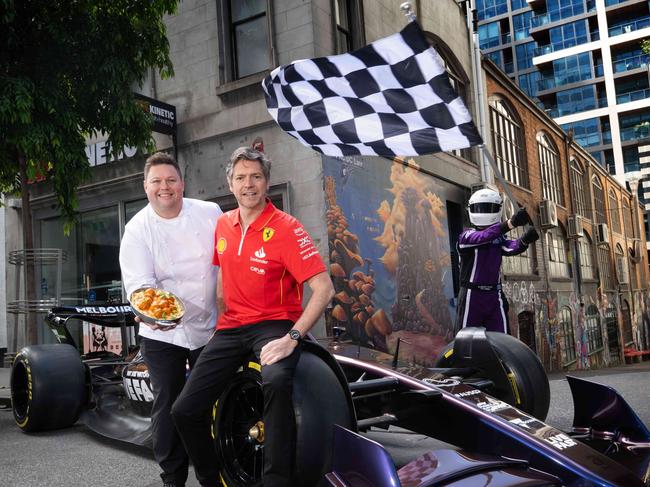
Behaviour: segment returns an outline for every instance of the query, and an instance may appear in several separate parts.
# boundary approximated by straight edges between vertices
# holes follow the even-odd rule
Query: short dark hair
[[[163,165],[169,165],[173,166],[176,170],[180,178],[182,179],[182,174],[179,166],[173,156],[164,152],[157,152],[147,158],[144,168],[144,179],[146,180],[150,169],[152,166]]]
[[[228,181],[231,183],[234,167],[238,161],[243,160],[258,161],[260,164],[266,180],[270,181],[271,160],[264,153],[249,147],[243,146],[235,150],[230,157],[229,162],[226,168],[226,173]]]

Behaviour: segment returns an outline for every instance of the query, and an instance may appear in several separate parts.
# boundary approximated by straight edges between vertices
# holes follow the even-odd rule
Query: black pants
[[[190,367],[193,367],[202,349],[191,350],[156,340],[140,337],[140,345],[144,360],[148,368],[154,396],[152,411],[152,431],[154,456],[163,471],[161,477],[165,480],[172,480],[182,486],[188,477],[188,457],[171,418],[171,407],[183,388],[186,378],[186,364],[189,359]]]
[[[253,351],[259,360],[261,348],[267,343],[286,334],[294,324],[288,321],[267,321],[238,328],[217,331],[205,347],[182,392],[172,407],[172,415],[187,451],[194,465],[197,478],[202,486],[219,486],[219,468],[215,449],[209,426],[212,407],[244,361]],[[290,356],[270,366],[263,366],[261,371],[263,384],[265,433],[264,450],[264,486],[290,486],[290,479],[293,468],[295,437],[295,422],[292,399],[294,371],[300,354],[298,346]]]

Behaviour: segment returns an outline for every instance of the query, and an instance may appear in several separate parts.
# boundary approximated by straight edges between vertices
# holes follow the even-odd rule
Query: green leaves
[[[107,133],[114,156],[125,144],[147,152],[155,149],[151,133],[151,117],[135,105],[131,87],[141,84],[153,67],[165,76],[173,75],[163,16],[175,13],[176,0],[40,0],[22,1],[0,0],[0,135],[0,189],[15,189],[18,170],[18,152],[25,154],[29,168],[49,167],[48,175],[63,215],[71,225],[77,208],[75,190],[91,173],[85,153],[85,137],[90,134]]]

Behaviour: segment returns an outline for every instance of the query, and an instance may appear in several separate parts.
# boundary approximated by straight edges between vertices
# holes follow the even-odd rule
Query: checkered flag
[[[438,55],[428,43],[417,22],[410,22],[401,32],[376,41],[356,51],[340,55],[296,61],[288,65],[276,68],[262,83],[269,112],[282,129],[306,145],[328,156],[366,155],[379,156],[414,156],[469,147],[483,143],[463,102],[451,85],[447,74]]]

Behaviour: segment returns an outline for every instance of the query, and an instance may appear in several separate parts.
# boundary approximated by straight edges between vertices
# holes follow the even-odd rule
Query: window
[[[568,263],[568,241],[564,232],[559,226],[550,230],[546,234],[546,238],[549,261],[549,275],[552,277],[567,278],[571,276],[570,267]]]
[[[622,200],[622,205],[624,228],[624,234],[629,237],[635,236],[635,232],[633,228],[632,221],[632,214],[628,200],[624,197]]]
[[[572,128],[574,132],[573,138],[577,143],[586,148],[600,145],[603,143],[611,143],[611,133],[604,128],[601,130],[598,119],[594,118],[560,125],[565,132],[567,132]],[[607,137],[610,137],[609,142],[607,141]],[[567,107],[566,103],[563,107]],[[560,110],[559,105],[557,110]],[[564,110],[566,108],[560,108]]]
[[[514,15],[512,18],[513,22],[514,34],[514,41],[526,39],[529,35],[529,31],[531,27],[531,22],[533,15],[533,11],[531,10],[518,15]]]
[[[627,300],[622,300],[621,307],[623,334],[623,341],[625,345],[633,344],[633,337],[631,319],[630,308],[629,304]]]
[[[542,180],[542,190],[543,198],[551,200],[558,204],[563,205],[560,177],[559,164],[559,157],[557,151],[546,134],[541,133],[537,135],[538,150],[538,154],[540,165]]]
[[[333,0],[335,16],[336,38],[336,53],[339,54],[351,51],[359,48],[365,45],[365,40],[363,23],[362,4],[361,0]]]
[[[584,173],[581,165],[573,158],[570,163],[570,181],[574,198],[574,205],[576,214],[586,217],[585,193],[584,188]]]
[[[585,325],[587,336],[588,353],[591,354],[603,348],[603,338],[599,312],[597,306],[593,304],[586,307],[585,321]]]
[[[562,307],[558,314],[559,324],[562,331],[562,352],[563,364],[567,365],[574,361],[576,357],[575,344],[575,338],[572,320],[571,310],[567,307]]]
[[[611,222],[612,231],[621,234],[621,226],[619,213],[618,200],[616,195],[614,191],[610,190],[608,194],[608,199]]]
[[[517,62],[517,66],[518,70],[522,70],[533,67],[533,63],[532,61],[535,54],[536,42],[528,42],[530,43],[520,44],[515,47],[516,52]]]
[[[593,279],[595,278],[592,248],[592,242],[586,232],[584,238],[578,239],[578,247],[580,262],[580,267],[581,277],[583,280],[588,279]]]
[[[614,290],[615,286],[612,273],[612,264],[610,256],[609,248],[600,246],[597,248],[598,264],[598,270],[601,288],[605,290]]]
[[[265,71],[271,67],[271,50],[267,0],[222,0],[218,5],[218,15],[223,26],[221,30],[220,57],[225,60],[220,70],[220,81],[224,83],[242,78]]]
[[[518,83],[520,87],[529,97],[533,98],[537,96],[538,88],[538,83],[541,77],[540,71],[534,71],[529,73],[518,76]]]
[[[479,21],[491,18],[498,15],[504,14],[508,12],[508,4],[507,0],[477,0],[476,4],[476,8],[478,12],[478,19]]]
[[[594,176],[592,180],[592,187],[594,199],[593,220],[596,223],[606,223],[606,219],[604,205],[604,193],[602,185],[598,177]]]
[[[496,161],[503,176],[506,180],[522,187],[528,187],[526,168],[523,147],[523,133],[520,122],[512,111],[508,108],[503,100],[496,98],[489,102],[490,112],[490,117],[495,157]]]
[[[629,284],[628,262],[625,256],[623,249],[620,244],[617,244],[615,250],[616,275],[619,284],[625,285]]]
[[[530,275],[534,273],[535,265],[535,244],[529,246],[528,250],[518,255],[512,256],[504,257],[502,261],[502,271],[504,275]],[[509,199],[504,204],[504,214],[505,218],[510,218],[514,213],[514,208]],[[517,227],[509,233],[510,238],[515,239],[519,238],[523,235],[524,227]]]
[[[589,85],[556,92],[557,100],[557,112],[559,117],[564,116],[597,108],[595,93],[595,88],[593,85]]]
[[[553,61],[553,73],[555,82],[555,86],[560,86],[592,78],[592,70],[591,53],[588,52],[564,57]]]

